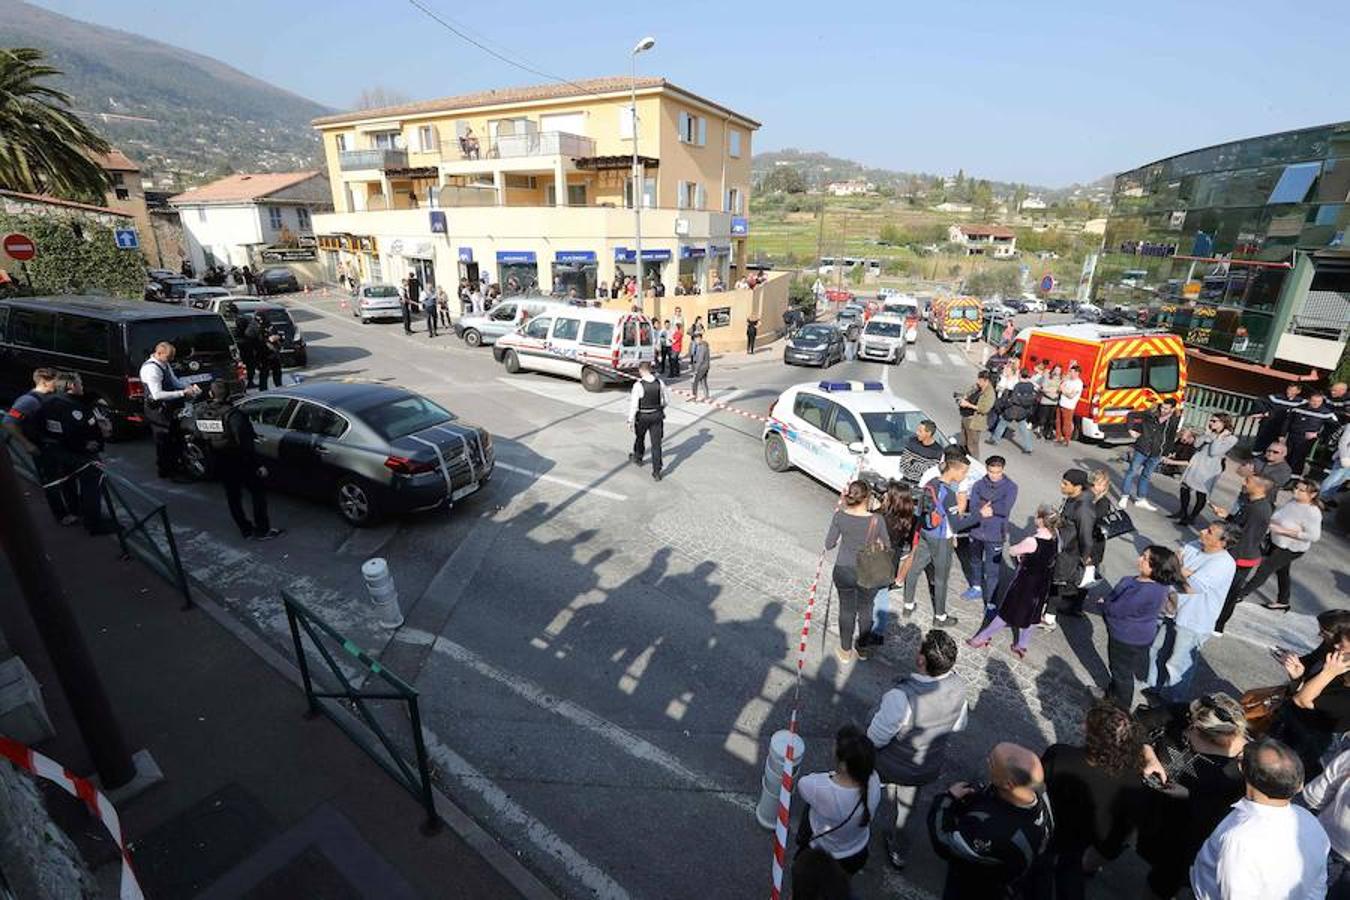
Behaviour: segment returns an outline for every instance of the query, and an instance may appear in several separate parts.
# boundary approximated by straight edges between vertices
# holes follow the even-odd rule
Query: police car
[[[933,418],[877,381],[823,381],[798,384],[784,391],[772,405],[762,436],[766,465],[777,473],[795,467],[840,491],[851,481],[860,477],[879,490],[891,479],[917,485],[935,461],[906,448],[921,421]],[[985,471],[978,459],[972,458],[969,477],[981,478]],[[935,442],[942,447],[954,442],[938,431]]]

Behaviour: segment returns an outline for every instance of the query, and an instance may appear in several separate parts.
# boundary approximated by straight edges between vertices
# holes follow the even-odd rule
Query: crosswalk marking
[[[964,365],[968,362],[962,355],[952,352],[947,353],[947,357],[951,362],[954,365],[959,367]]]
[[[941,360],[937,353],[928,350],[926,353],[927,362],[931,365],[937,366],[941,364]]]

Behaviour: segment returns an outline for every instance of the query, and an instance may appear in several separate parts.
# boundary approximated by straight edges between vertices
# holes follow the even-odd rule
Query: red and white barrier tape
[[[745,411],[720,401],[704,398],[700,399],[689,391],[681,388],[670,388],[671,392],[685,398],[690,402],[705,404],[719,410],[736,414],[745,418],[764,423],[769,421],[768,417]]]
[[[124,840],[118,816],[111,802],[88,780],[74,775],[53,760],[12,739],[0,736],[0,754],[28,773],[56,784],[68,793],[84,802],[89,811],[100,820],[115,841],[122,858],[122,866],[119,896],[121,900],[144,900],[144,896],[134,873],[130,855]]]

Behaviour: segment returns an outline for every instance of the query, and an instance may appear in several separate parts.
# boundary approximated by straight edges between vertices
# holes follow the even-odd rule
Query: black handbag
[[[894,583],[896,570],[893,555],[878,538],[874,540],[873,536],[879,517],[872,513],[865,544],[857,553],[855,559],[855,580],[860,587],[874,590]]]
[[[1097,519],[1095,527],[1101,534],[1104,540],[1132,533],[1137,529],[1127,511],[1114,509]]]

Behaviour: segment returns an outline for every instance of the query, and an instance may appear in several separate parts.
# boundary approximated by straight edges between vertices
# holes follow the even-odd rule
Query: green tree
[[[1012,211],[1015,213],[1020,212],[1022,205],[1026,200],[1029,194],[1027,187],[1023,184],[1018,184],[1014,186],[1014,191],[1012,201]]]
[[[991,185],[987,180],[979,180],[972,183],[970,194],[970,201],[983,218],[987,220],[991,217],[996,206],[996,202]]]
[[[1015,297],[1021,293],[1020,276],[1017,265],[1010,264],[997,264],[980,269],[966,277],[965,288],[969,293],[983,297],[990,297],[996,294],[1006,297]]]
[[[881,244],[895,246],[904,243],[906,239],[905,234],[895,225],[891,223],[887,223],[881,226],[879,233],[878,240]]]
[[[46,79],[63,74],[57,69],[45,64],[43,51],[31,47],[0,50],[0,187],[31,193],[51,193],[78,199],[91,199],[101,203],[109,181],[107,174],[90,156],[110,151],[108,143],[89,128],[70,108],[70,99],[67,94],[42,82]]]
[[[805,180],[797,168],[790,166],[776,166],[760,181],[760,190],[764,191],[797,194],[805,193],[807,188]]]

